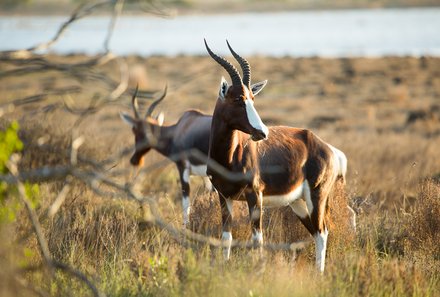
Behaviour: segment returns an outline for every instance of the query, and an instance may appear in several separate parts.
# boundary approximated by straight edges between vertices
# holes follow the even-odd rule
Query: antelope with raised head
[[[193,150],[197,150],[202,154],[207,156],[209,144],[209,139],[212,116],[206,115],[196,110],[187,110],[174,125],[166,126],[162,125],[163,118],[157,119],[151,116],[155,108],[166,96],[166,89],[161,97],[154,101],[148,109],[144,117],[139,116],[137,97],[138,89],[137,87],[132,99],[133,117],[125,113],[120,114],[123,120],[132,126],[132,130],[135,137],[135,150],[129,162],[134,166],[142,165],[144,156],[152,149],[157,151],[164,156],[171,159],[176,165],[178,170],[181,183],[183,216],[183,225],[185,226],[189,223],[190,205],[190,175],[195,175],[205,177],[205,186],[212,187],[206,174],[206,159],[204,162],[192,154]]]
[[[343,152],[326,143],[309,130],[305,129],[282,126],[267,127],[262,121],[254,105],[254,96],[262,90],[266,82],[251,86],[251,69],[249,63],[235,52],[227,42],[230,51],[242,69],[243,79],[235,67],[224,58],[212,52],[205,40],[205,46],[210,56],[228,72],[232,82],[230,86],[222,76],[218,97],[213,115],[209,148],[207,173],[219,195],[223,227],[222,240],[226,246],[224,250],[225,259],[229,259],[232,240],[231,226],[232,214],[232,201],[243,200],[247,201],[252,228],[252,240],[258,246],[263,245],[262,222],[262,207],[279,207],[289,205],[300,220],[314,238],[316,250],[316,264],[319,271],[324,272],[328,232],[326,217],[329,195],[338,177],[344,179],[347,166],[347,160]],[[216,163],[235,173],[243,173],[244,178],[231,181],[221,176],[212,164]]]

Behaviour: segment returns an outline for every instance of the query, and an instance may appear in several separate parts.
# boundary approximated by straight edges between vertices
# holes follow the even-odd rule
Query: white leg
[[[185,229],[189,222],[190,208],[190,198],[189,200],[190,192],[190,185],[189,183],[190,179],[190,175],[189,162],[185,162],[184,166],[183,168],[179,167],[180,176],[182,189],[182,201],[183,223],[183,227],[184,225]]]
[[[184,171],[183,172],[182,178],[182,182],[188,183],[189,185],[190,177],[190,171],[189,167],[185,167]]]
[[[223,253],[225,260],[229,260],[230,256],[231,247],[232,243],[232,233],[230,232],[223,232],[222,237],[222,243],[225,245],[223,249]]]
[[[189,222],[190,208],[190,200],[188,196],[183,196],[182,199],[183,218],[183,224],[185,228]]]
[[[222,241],[224,245],[223,252],[225,260],[229,260],[230,256],[231,247],[232,243],[232,233],[229,231],[223,231],[222,236]],[[228,212],[230,216],[232,216],[233,210],[232,200],[230,199],[225,199],[227,211]]]
[[[317,267],[322,274],[324,272],[327,243],[328,231],[326,228],[323,232],[320,232],[315,235],[315,239],[316,259],[316,263]]]
[[[253,226],[252,231],[252,239],[253,243],[257,246],[261,246],[263,243],[263,235],[262,230],[259,230],[254,227],[256,226]],[[251,221],[253,222],[261,219],[261,210],[258,208],[254,208],[251,215]]]
[[[262,246],[263,244],[263,234],[262,232],[257,230],[253,230],[252,239],[253,243],[257,245],[258,246]]]

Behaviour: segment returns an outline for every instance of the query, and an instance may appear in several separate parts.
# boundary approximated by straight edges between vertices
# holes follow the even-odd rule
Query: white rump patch
[[[346,157],[344,153],[340,150],[329,144],[327,144],[333,152],[334,156],[337,174],[344,177],[344,179],[347,171],[347,164],[348,162]]]
[[[269,131],[267,127],[262,121],[256,110],[254,106],[254,102],[250,99],[246,99],[245,101],[246,111],[247,116],[250,124],[252,127],[265,133],[266,137],[267,136],[269,135]]]
[[[310,203],[307,203],[307,200],[311,200],[310,197],[310,191],[308,183],[305,179],[300,185],[291,192],[284,195],[264,196],[263,202],[263,206],[268,208],[277,207],[281,207],[286,206],[292,204],[296,200],[305,196],[306,203],[308,208]],[[311,212],[311,209],[308,210]]]

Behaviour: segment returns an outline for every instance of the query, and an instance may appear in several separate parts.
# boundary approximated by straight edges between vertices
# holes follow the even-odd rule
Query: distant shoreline
[[[158,54],[168,56],[205,54],[203,39],[207,38],[210,43],[222,55],[230,54],[222,41],[226,38],[246,56],[258,55],[280,57],[286,56],[303,57],[319,56],[330,57],[397,56],[440,56],[440,37],[437,32],[440,25],[440,7],[435,8],[414,8],[341,10],[323,11],[298,11],[204,15],[187,15],[170,18],[122,15],[116,23],[108,49],[117,55],[138,54],[144,56],[149,56]],[[65,16],[12,16],[0,18],[0,27],[4,28],[0,33],[0,39],[9,41],[0,45],[0,50],[26,48],[53,39],[58,29],[70,18]],[[104,41],[108,32],[110,17],[93,15],[78,21],[79,25],[69,27],[69,34],[65,34],[50,50],[61,54],[78,53],[96,54],[104,51]],[[258,38],[253,37],[258,33]]]
[[[377,1],[372,3],[366,0],[359,2],[346,0],[348,1],[338,1],[330,3],[319,3],[314,5],[306,3],[297,3],[294,1],[268,1],[246,2],[239,1],[223,4],[215,2],[191,1],[192,5],[164,5],[154,10],[148,7],[138,7],[133,5],[125,4],[123,14],[128,15],[157,14],[163,13],[165,17],[170,16],[184,15],[217,14],[230,14],[248,12],[269,12],[292,11],[314,11],[364,9],[414,8],[440,7],[440,1],[431,0],[419,1]],[[71,3],[64,3],[62,1],[55,3],[38,3],[24,4],[11,7],[0,6],[0,17],[5,16],[62,16],[71,15],[78,6]],[[108,7],[99,9],[92,15],[110,15],[112,10]]]

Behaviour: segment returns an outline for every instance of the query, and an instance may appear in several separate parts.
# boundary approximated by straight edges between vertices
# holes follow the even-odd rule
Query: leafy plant
[[[9,173],[7,163],[13,154],[23,151],[23,143],[18,136],[19,124],[14,120],[4,131],[0,131],[0,173],[5,174]],[[8,184],[3,181],[0,184],[0,224],[14,221],[18,212],[21,208],[21,205],[17,199],[14,199],[18,193],[16,187]],[[25,188],[27,196],[30,200],[34,208],[38,206],[39,188],[36,184],[25,183]]]

